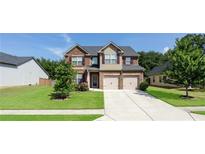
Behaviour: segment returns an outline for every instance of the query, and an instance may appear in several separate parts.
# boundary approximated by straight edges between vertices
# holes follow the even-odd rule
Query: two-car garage
[[[113,89],[119,89],[119,76],[104,76],[103,84],[104,88],[102,88],[106,90]]]
[[[134,90],[137,88],[138,88],[138,76],[123,76],[122,79],[121,83],[120,81],[120,77],[118,76],[104,76],[103,83],[103,89],[107,90],[116,89]],[[122,86],[119,85],[122,84]]]
[[[123,77],[123,89],[130,90],[136,90],[136,89],[138,86],[138,77],[131,77],[127,76],[129,77]]]

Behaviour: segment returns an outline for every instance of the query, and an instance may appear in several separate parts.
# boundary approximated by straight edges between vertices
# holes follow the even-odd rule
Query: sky
[[[174,47],[176,39],[184,36],[187,34],[179,33],[0,33],[0,51],[10,54],[18,56],[32,56],[38,58],[43,57],[49,59],[55,60],[59,60],[68,49],[77,44],[82,45],[92,45],[103,46],[107,44],[111,41],[118,45],[130,46],[138,52],[141,51],[156,51],[164,53],[169,49]]]

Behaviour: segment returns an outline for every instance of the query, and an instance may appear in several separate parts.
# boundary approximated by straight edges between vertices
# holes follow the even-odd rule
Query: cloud
[[[72,43],[72,41],[71,37],[67,34],[61,34],[61,38],[62,36],[67,43]]]
[[[73,46],[74,42],[73,42],[71,37],[67,34],[61,34],[59,35],[62,40],[63,37],[63,39],[66,43],[66,44],[62,46],[64,47],[47,47],[46,50],[47,50],[61,58],[63,58],[65,51],[72,46]]]
[[[46,48],[46,49],[56,55],[61,58],[63,58],[65,50],[66,49],[58,48]]]
[[[168,47],[164,47],[163,51],[161,52],[165,53],[171,48]]]

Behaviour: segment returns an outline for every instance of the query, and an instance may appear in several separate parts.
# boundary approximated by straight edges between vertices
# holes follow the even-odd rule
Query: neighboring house
[[[88,83],[89,88],[110,89],[128,89],[132,90],[136,89],[143,80],[144,75],[143,71],[145,71],[143,67],[139,66],[138,61],[139,56],[134,49],[128,46],[118,46],[112,42],[104,46],[83,46],[77,45],[73,47],[65,54],[65,58],[68,64],[72,64],[75,70],[77,71],[76,80],[77,83],[84,82]]]
[[[0,87],[14,86],[25,85],[34,85],[39,84],[39,79],[41,78],[48,79],[48,74],[33,57],[19,57],[0,52]]]
[[[170,66],[170,63],[168,62],[164,63],[163,65],[155,67],[148,73],[149,79],[149,81],[150,85],[164,87],[177,87],[177,85],[173,84],[166,83],[167,77],[164,73]]]

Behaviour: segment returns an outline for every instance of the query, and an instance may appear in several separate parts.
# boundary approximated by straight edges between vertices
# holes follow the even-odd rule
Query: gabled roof
[[[90,55],[95,56],[99,55],[98,54],[98,51],[102,49],[104,46],[84,46],[76,45],[79,47]],[[119,46],[120,49],[124,51],[123,57],[124,56],[139,56],[139,54],[137,54],[137,53],[132,47],[128,46]],[[75,45],[74,47],[73,47],[66,52],[67,53],[72,50],[72,49],[76,47]]]
[[[6,64],[15,66],[19,66],[33,59],[45,73],[49,76],[48,72],[34,59],[36,58],[30,57],[21,57],[15,56],[1,52],[0,53],[0,64]]]
[[[11,65],[18,66],[26,62],[31,60],[32,59],[34,58],[32,57],[19,57],[11,55],[1,52],[0,53],[0,63],[7,64]]]
[[[70,49],[69,48],[67,52],[66,50],[66,53],[64,54],[66,54],[72,50],[77,47],[84,51],[85,53],[90,54],[83,48],[81,48],[83,47],[77,44],[76,45],[72,47]]]
[[[160,74],[167,70],[171,65],[169,61],[168,61],[163,64],[164,65],[154,67],[148,74],[149,76],[152,75]]]
[[[122,49],[117,45],[112,42],[109,43],[101,48],[98,52],[100,53],[101,51],[111,45],[115,46],[115,47],[121,51],[123,53],[124,53],[123,49]]]

